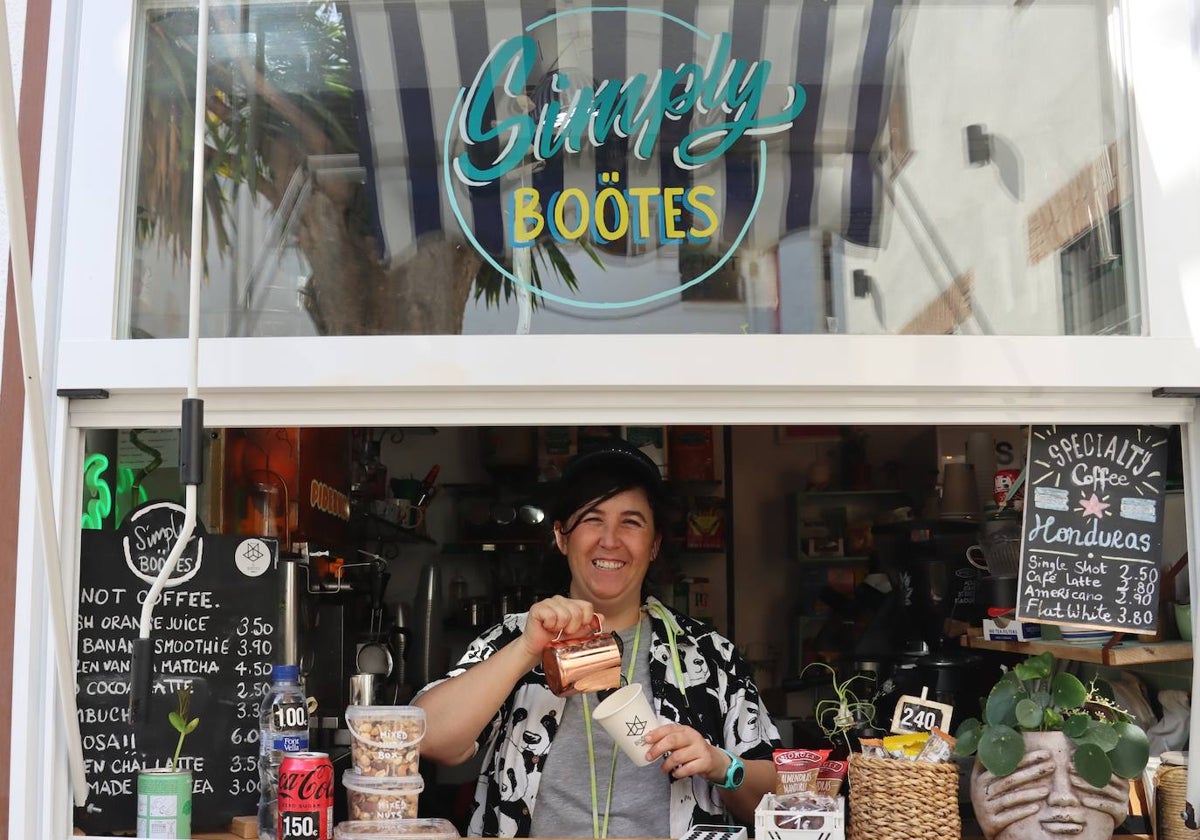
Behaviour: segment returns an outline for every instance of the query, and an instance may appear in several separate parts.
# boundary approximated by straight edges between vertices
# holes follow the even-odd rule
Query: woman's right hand
[[[557,595],[531,605],[521,641],[530,657],[539,662],[543,651],[549,643],[559,637],[574,638],[586,636],[594,631],[593,620],[595,614],[591,602]]]

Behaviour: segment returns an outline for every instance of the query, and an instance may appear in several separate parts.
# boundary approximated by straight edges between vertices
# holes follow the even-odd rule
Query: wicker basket
[[[873,758],[852,755],[849,768],[850,791],[849,840],[944,840],[961,837],[961,823],[958,804],[959,770],[956,764]]]
[[[1156,804],[1155,809],[1156,835],[1159,840],[1200,840],[1200,830],[1191,830],[1184,826],[1181,816],[1186,804],[1187,767],[1163,764],[1157,771],[1155,777],[1155,792]]]

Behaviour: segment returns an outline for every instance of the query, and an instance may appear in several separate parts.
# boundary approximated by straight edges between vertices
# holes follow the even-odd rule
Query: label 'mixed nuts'
[[[352,734],[352,759],[354,769],[362,776],[409,776],[418,774],[419,742],[424,733],[424,720],[419,718],[392,719],[388,718],[356,717],[348,721]]]
[[[414,794],[388,793],[369,793],[348,789],[347,796],[349,819],[353,821],[385,821],[412,818],[416,816],[418,796]]]

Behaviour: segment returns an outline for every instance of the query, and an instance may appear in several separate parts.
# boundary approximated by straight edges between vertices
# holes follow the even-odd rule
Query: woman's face
[[[566,523],[555,523],[555,538],[559,549],[567,558],[572,578],[570,589],[572,597],[585,599],[610,616],[633,605],[640,605],[642,584],[650,564],[657,555],[661,540],[655,528],[652,510],[644,490],[634,487],[593,506],[585,506],[570,517]]]

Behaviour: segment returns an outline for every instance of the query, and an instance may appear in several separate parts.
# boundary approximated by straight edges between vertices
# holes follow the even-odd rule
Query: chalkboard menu
[[[275,540],[205,534],[200,522],[155,609],[152,634],[155,670],[148,721],[132,726],[128,715],[131,643],[137,637],[142,605],[182,526],[185,510],[172,502],[150,502],[129,515],[118,531],[87,530],[81,531],[80,598],[77,626],[77,707],[90,794],[88,809],[76,809],[75,824],[92,835],[135,830],[137,772],[144,768],[168,766],[179,739],[167,716],[178,707],[177,689],[191,687],[190,717],[199,717],[199,726],[185,741],[178,768],[193,771],[193,828],[198,831],[224,828],[233,816],[257,813],[258,705],[270,682],[270,670],[277,648],[281,592]]]
[[[1138,633],[1154,632],[1157,620],[1168,431],[1159,427],[1105,426],[1033,426],[1030,433],[1017,612],[1019,620],[1065,624]]]

